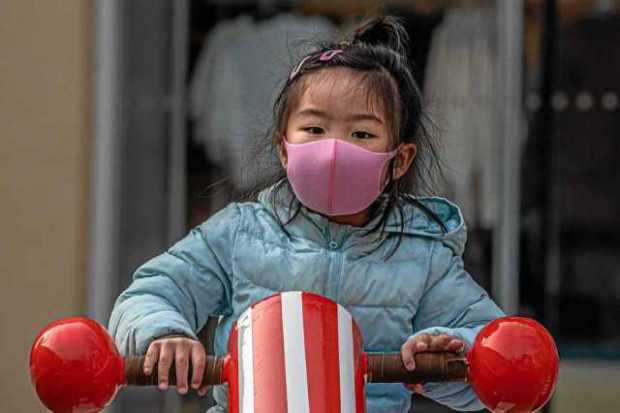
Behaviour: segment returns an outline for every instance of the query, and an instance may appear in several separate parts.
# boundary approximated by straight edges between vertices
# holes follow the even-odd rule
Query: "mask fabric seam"
[[[328,183],[328,210],[330,214],[334,214],[334,182],[335,178],[336,158],[337,140],[334,140],[331,160],[330,163],[330,171]]]

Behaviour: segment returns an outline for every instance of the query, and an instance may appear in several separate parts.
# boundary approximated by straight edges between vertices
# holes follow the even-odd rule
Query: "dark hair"
[[[408,36],[402,24],[395,17],[384,16],[371,19],[355,30],[350,39],[337,43],[318,43],[314,51],[302,59],[292,71],[292,75],[285,83],[275,102],[273,109],[273,123],[268,133],[273,143],[272,148],[279,151],[283,134],[292,108],[305,89],[304,80],[306,75],[330,67],[347,67],[359,72],[371,98],[378,99],[383,106],[385,113],[392,114],[392,119],[388,119],[395,148],[401,143],[415,143],[417,147],[417,156],[406,174],[398,180],[393,180],[391,173],[384,192],[387,196],[386,208],[371,208],[371,220],[381,214],[381,218],[366,234],[380,230],[383,236],[389,214],[396,208],[400,218],[401,232],[398,240],[385,259],[393,255],[400,244],[404,228],[404,215],[402,207],[404,203],[412,204],[421,210],[433,220],[445,231],[445,227],[435,214],[418,201],[414,195],[432,193],[437,179],[442,179],[443,175],[437,149],[431,131],[434,126],[424,110],[423,95],[412,74],[412,63],[407,61]],[[270,194],[270,201],[283,230],[288,234],[285,227],[296,217],[302,206],[295,197],[291,197],[287,216],[283,221],[278,212],[277,199],[281,190],[291,188],[284,171],[279,167],[279,172],[256,189],[245,194],[243,199],[253,199],[262,188],[275,185]],[[321,59],[321,54],[331,50],[343,50],[329,59]],[[394,158],[389,165],[391,171],[394,166]]]

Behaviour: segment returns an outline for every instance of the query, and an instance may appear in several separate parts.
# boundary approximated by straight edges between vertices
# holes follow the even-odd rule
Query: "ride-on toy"
[[[405,369],[399,353],[364,353],[360,331],[350,314],[340,305],[319,295],[303,292],[286,292],[271,296],[253,305],[241,315],[231,333],[228,346],[228,354],[223,357],[208,356],[204,379],[207,384],[228,383],[230,398],[230,413],[365,413],[364,383],[383,382],[421,383],[426,382],[463,381],[470,382],[476,393],[487,408],[498,413],[532,412],[542,407],[550,398],[555,387],[558,369],[558,356],[554,341],[545,328],[534,320],[520,317],[504,317],[491,322],[480,333],[468,354],[442,353],[420,353],[415,355],[416,369],[411,372]],[[121,357],[107,331],[93,320],[77,317],[53,322],[38,335],[31,350],[30,365],[32,380],[41,401],[55,413],[78,412],[98,412],[111,402],[120,388],[127,385],[157,385],[157,369],[148,376],[143,375],[143,357]],[[177,383],[172,366],[170,384]]]

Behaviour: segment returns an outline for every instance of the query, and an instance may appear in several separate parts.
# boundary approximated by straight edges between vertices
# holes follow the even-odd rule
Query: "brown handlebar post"
[[[468,364],[465,355],[447,352],[426,352],[424,353],[417,353],[414,357],[416,365],[415,369],[412,371],[407,370],[404,364],[400,353],[393,353],[371,354],[367,354],[368,369],[367,382],[384,383],[394,382],[414,384],[428,382],[467,381],[468,371]]]
[[[138,386],[156,386],[158,383],[158,365],[156,364],[150,375],[145,375],[143,369],[145,356],[138,357],[128,357],[124,358],[125,370],[125,380],[127,385]],[[224,357],[207,356],[204,374],[202,384],[211,385],[222,384],[222,374],[224,363]],[[174,361],[170,367],[169,382],[170,385],[176,385],[176,369]],[[192,377],[192,365],[190,361],[188,368],[188,377]]]

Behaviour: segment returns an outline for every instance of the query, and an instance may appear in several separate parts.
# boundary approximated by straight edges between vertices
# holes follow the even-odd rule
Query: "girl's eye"
[[[312,127],[307,127],[303,128],[303,130],[311,134],[321,134],[325,131],[322,129],[324,128],[311,126]]]
[[[362,131],[357,131],[352,134],[352,135],[354,138],[361,139],[369,139],[374,137],[377,136],[370,133]]]

